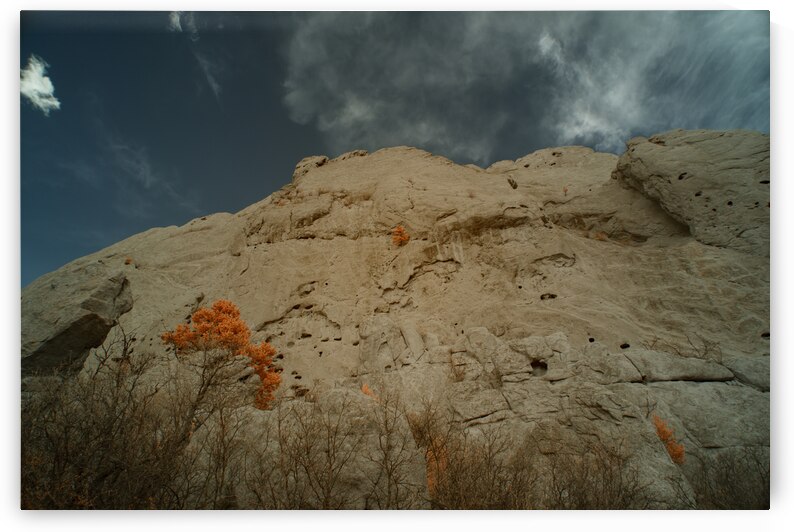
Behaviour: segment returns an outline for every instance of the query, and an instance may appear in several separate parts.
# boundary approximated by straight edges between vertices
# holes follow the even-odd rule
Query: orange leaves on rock
[[[402,225],[399,225],[393,229],[392,234],[392,241],[394,245],[399,246],[405,245],[410,239],[410,236]]]
[[[229,300],[218,300],[209,308],[202,308],[193,313],[190,325],[178,325],[175,330],[164,333],[161,337],[163,342],[174,346],[178,355],[188,355],[199,351],[218,350],[226,351],[230,356],[244,356],[250,359],[249,364],[260,378],[261,386],[257,393],[255,404],[258,408],[265,409],[273,399],[273,394],[278,387],[281,380],[272,361],[276,351],[269,343],[252,344],[250,329],[240,317],[239,309]]]
[[[363,384],[361,388],[361,392],[377,401],[379,401],[378,397],[374,392],[367,384]]]
[[[678,443],[675,439],[673,430],[669,427],[665,421],[655,414],[653,420],[657,435],[664,444],[669,455],[673,462],[680,465],[684,463],[685,457],[685,449],[683,444]]]

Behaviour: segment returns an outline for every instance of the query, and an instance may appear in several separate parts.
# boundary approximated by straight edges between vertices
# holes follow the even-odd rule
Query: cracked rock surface
[[[183,226],[152,229],[69,264],[23,289],[23,360],[83,357],[118,321],[127,331],[136,330],[136,348],[166,354],[158,336],[186,319],[197,307],[224,297],[238,305],[256,340],[270,342],[283,357],[281,399],[301,402],[307,391],[360,394],[361,387],[398,390],[409,408],[428,400],[441,401],[457,421],[473,430],[502,425],[517,437],[531,431],[549,454],[584,437],[626,442],[640,462],[658,508],[678,505],[676,487],[688,482],[686,468],[674,466],[653,429],[652,414],[666,419],[691,458],[710,459],[718,449],[741,446],[769,448],[769,278],[768,137],[746,132],[674,132],[630,141],[622,158],[580,147],[546,149],[483,169],[406,147],[302,159],[290,184],[236,214],[221,213],[196,219]],[[401,224],[411,237],[403,247],[393,245],[390,231]],[[81,328],[85,316],[95,316],[89,334]]]

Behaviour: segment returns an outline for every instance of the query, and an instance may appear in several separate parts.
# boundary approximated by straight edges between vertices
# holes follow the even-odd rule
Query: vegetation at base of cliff
[[[551,448],[533,432],[522,436],[487,426],[466,428],[436,403],[426,401],[421,407],[405,405],[398,390],[365,384],[359,390],[311,391],[299,399],[278,399],[275,394],[278,374],[272,360],[275,350],[267,344],[252,345],[249,331],[233,304],[221,301],[192,315],[191,322],[163,335],[163,341],[175,349],[166,362],[146,353],[132,353],[132,338],[119,327],[116,336],[93,353],[92,362],[79,375],[54,375],[34,379],[23,396],[21,506],[25,509],[360,509],[637,509],[657,507],[636,458],[624,443],[593,437],[570,447]],[[759,449],[709,460],[688,460],[684,472],[694,490],[695,501],[681,489],[680,507],[721,508],[769,508],[769,461]],[[678,461],[673,432],[660,417],[652,421],[673,462],[683,468],[683,447]]]

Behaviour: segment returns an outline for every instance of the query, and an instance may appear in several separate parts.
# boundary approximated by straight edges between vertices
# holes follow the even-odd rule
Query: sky
[[[302,157],[400,145],[416,146],[459,162],[484,166],[550,146],[581,145],[620,154],[629,138],[678,128],[749,129],[770,132],[770,40],[768,12],[612,12],[411,13],[23,12],[20,18],[21,276],[22,286],[68,262],[152,227],[178,225],[208,213],[240,211],[290,182],[294,166]]]

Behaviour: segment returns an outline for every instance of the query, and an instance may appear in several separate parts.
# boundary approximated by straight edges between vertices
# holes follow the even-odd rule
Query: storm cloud
[[[295,17],[286,48],[287,73],[283,99],[294,122],[313,125],[323,134],[330,152],[404,144],[417,146],[457,159],[487,163],[502,158],[514,158],[542,147],[571,144],[587,145],[603,151],[621,152],[629,137],[676,128],[754,129],[769,132],[769,20],[767,12],[481,13],[316,13]]]

